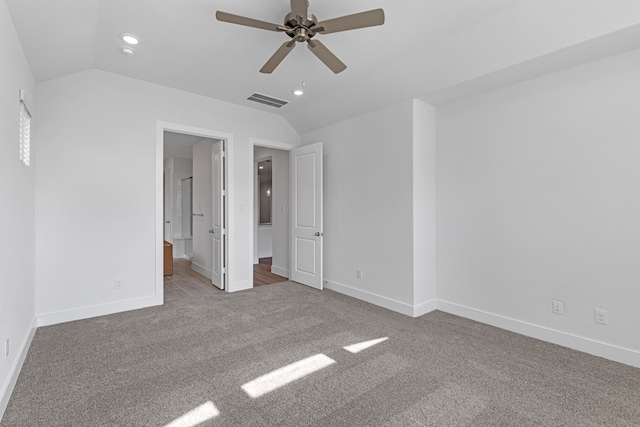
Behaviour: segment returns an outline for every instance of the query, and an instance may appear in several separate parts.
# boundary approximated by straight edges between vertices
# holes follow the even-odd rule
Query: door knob
[[[166,221],[167,224],[171,223],[169,222],[171,221]]]
[[[318,237],[323,236],[323,233],[319,232],[316,232],[315,235],[316,236]]]
[[[208,233],[214,234],[214,230],[212,229],[208,231],[210,232]]]

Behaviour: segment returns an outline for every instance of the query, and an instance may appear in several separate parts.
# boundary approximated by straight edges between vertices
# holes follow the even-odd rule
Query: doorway
[[[199,289],[183,289],[192,296],[204,287],[218,291],[214,286],[223,289],[228,282],[228,248],[230,243],[227,238],[229,199],[232,195],[230,173],[227,163],[231,156],[231,134],[161,122],[156,125],[157,157],[157,187],[156,219],[159,211],[162,222],[156,227],[156,295],[163,301],[165,296],[164,255],[163,239],[173,246],[173,257],[169,257],[169,262],[175,261],[176,273],[188,276],[168,278],[174,288],[183,287],[198,282]]]
[[[164,273],[164,283],[165,293],[179,294],[184,293],[198,295],[212,286],[224,290],[224,267],[223,250],[224,212],[223,163],[224,141],[210,138],[164,131],[164,238],[165,242]]]
[[[323,239],[323,143],[319,142],[300,147],[254,138],[249,138],[255,150],[252,162],[254,180],[253,257],[252,286],[254,273],[260,266],[258,254],[258,173],[258,160],[271,157],[276,164],[273,165],[274,177],[279,169],[285,177],[285,186],[290,189],[285,193],[287,200],[283,203],[273,200],[271,205],[274,222],[277,214],[285,219],[284,226],[285,232],[277,235],[281,237],[286,236],[283,247],[286,247],[284,260],[279,260],[274,256],[270,272],[293,281],[321,290],[323,289]],[[282,162],[287,167],[280,170],[277,165],[276,155],[280,153],[285,153],[287,159]],[[274,244],[274,249],[279,245]]]
[[[284,282],[288,280],[289,238],[289,151],[259,146],[254,146],[254,244],[253,287]]]

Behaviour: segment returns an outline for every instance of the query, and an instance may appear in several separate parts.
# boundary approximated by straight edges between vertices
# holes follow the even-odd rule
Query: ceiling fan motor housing
[[[286,33],[292,38],[298,42],[306,42],[316,35],[312,28],[318,23],[316,16],[308,12],[307,18],[301,22],[299,21],[298,17],[292,11],[284,18],[284,26],[291,29],[292,31]]]

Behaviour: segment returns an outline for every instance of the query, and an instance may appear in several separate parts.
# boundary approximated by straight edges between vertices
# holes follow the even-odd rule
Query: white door
[[[225,240],[225,229],[224,225],[225,221],[224,214],[225,201],[224,180],[224,141],[218,141],[213,144],[212,151],[212,202],[213,206],[212,215],[212,228],[210,232],[213,236],[213,256],[212,283],[220,289],[225,289],[225,258],[224,254]]]
[[[291,150],[290,159],[291,189],[291,241],[290,280],[319,289],[323,289],[323,188],[322,184],[323,176],[323,147],[321,142]]]
[[[193,227],[192,236],[193,250],[192,269],[211,279],[213,270],[212,233],[213,226],[212,197],[212,139],[202,139],[193,146],[193,188]]]

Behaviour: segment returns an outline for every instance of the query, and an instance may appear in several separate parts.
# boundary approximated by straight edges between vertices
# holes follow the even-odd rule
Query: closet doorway
[[[253,286],[255,287],[288,281],[289,243],[289,151],[258,146],[254,146],[254,227]]]

